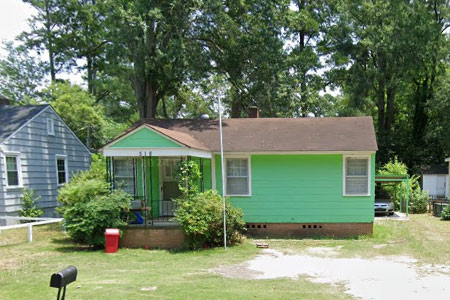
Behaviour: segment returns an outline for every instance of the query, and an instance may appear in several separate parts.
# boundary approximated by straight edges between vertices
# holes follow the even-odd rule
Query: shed
[[[422,189],[428,193],[432,199],[437,199],[448,198],[449,194],[449,175],[447,166],[443,165],[434,165],[430,166],[422,167]]]

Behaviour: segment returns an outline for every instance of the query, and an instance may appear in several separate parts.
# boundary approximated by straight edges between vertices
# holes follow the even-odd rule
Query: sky
[[[37,12],[34,8],[28,4],[24,4],[22,0],[0,0],[0,45],[5,41],[13,41],[17,35],[30,28],[28,24],[27,19],[33,16]],[[59,73],[57,78],[64,79],[69,79],[73,83],[85,86],[85,84],[80,74],[75,74]],[[7,54],[1,46],[0,49],[0,56],[4,56]],[[42,60],[47,60],[45,51],[42,55]]]
[[[34,14],[35,10],[29,5],[24,3],[20,0],[0,0],[0,41],[2,42],[6,40],[12,40],[19,34],[23,31],[29,29],[29,27],[26,20]]]

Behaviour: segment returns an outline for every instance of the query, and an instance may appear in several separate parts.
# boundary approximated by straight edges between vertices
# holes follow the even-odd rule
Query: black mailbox
[[[71,283],[75,281],[76,281],[77,273],[77,268],[74,266],[70,266],[56,273],[52,274],[50,281],[50,287],[57,288],[59,289],[57,299],[60,299],[60,295],[61,289],[64,289],[63,294],[61,299],[65,299],[66,286]]]

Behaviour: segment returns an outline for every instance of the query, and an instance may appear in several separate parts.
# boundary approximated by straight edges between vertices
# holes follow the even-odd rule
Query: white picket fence
[[[5,230],[21,228],[27,227],[27,237],[30,244],[33,240],[33,226],[45,225],[46,224],[57,223],[61,222],[64,218],[36,218],[20,217],[4,216],[0,216],[0,219],[6,220],[31,221],[35,221],[28,223],[20,224],[4,226],[0,226],[0,233]]]

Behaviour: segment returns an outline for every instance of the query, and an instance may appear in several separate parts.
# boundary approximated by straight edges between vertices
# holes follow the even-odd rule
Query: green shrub
[[[222,198],[217,191],[210,190],[203,193],[198,193],[190,197],[181,197],[176,200],[178,206],[176,211],[175,218],[184,231],[187,237],[188,248],[200,248],[205,245],[212,246],[219,246],[223,245],[223,205]],[[242,209],[234,208],[227,198],[226,205],[227,240],[229,244],[234,244],[240,241],[241,237],[241,233],[245,231],[245,223],[243,219],[243,214]]]
[[[399,161],[397,157],[395,157],[393,161],[389,161],[389,162],[382,166],[378,173],[381,175],[408,175],[408,170],[407,165]]]
[[[442,210],[441,215],[441,219],[444,220],[450,220],[450,205],[448,205]]]
[[[66,232],[77,242],[99,247],[104,244],[104,232],[106,228],[117,228],[126,225],[124,221],[124,211],[129,208],[132,196],[120,190],[117,190],[108,195],[98,196],[88,201],[75,201],[74,204],[66,208],[64,215]]]
[[[429,199],[428,192],[422,190],[417,176],[413,176],[410,180],[410,192],[409,211],[412,213],[424,213],[427,211],[427,207],[429,202]]]
[[[132,196],[120,190],[111,192],[110,185],[104,181],[104,176],[96,169],[77,173],[70,182],[66,184],[61,188],[58,196],[58,201],[62,204],[58,209],[59,213],[63,214],[66,230],[71,237],[77,242],[95,246],[102,246],[104,242],[104,229],[126,225],[124,221],[124,211],[130,207]]]
[[[26,188],[23,189],[23,194],[21,198],[22,202],[22,209],[19,210],[19,215],[22,217],[27,217],[34,218],[42,216],[44,213],[41,209],[37,208],[37,203],[41,198],[41,196],[34,197],[34,191],[30,189]]]
[[[90,171],[84,171],[76,174],[69,183],[65,184],[59,191],[58,200],[62,206],[58,207],[57,211],[62,214],[64,214],[66,208],[70,207],[78,203],[85,203],[93,200],[99,197],[107,195],[110,193],[110,185],[102,179],[97,178],[93,177]]]

